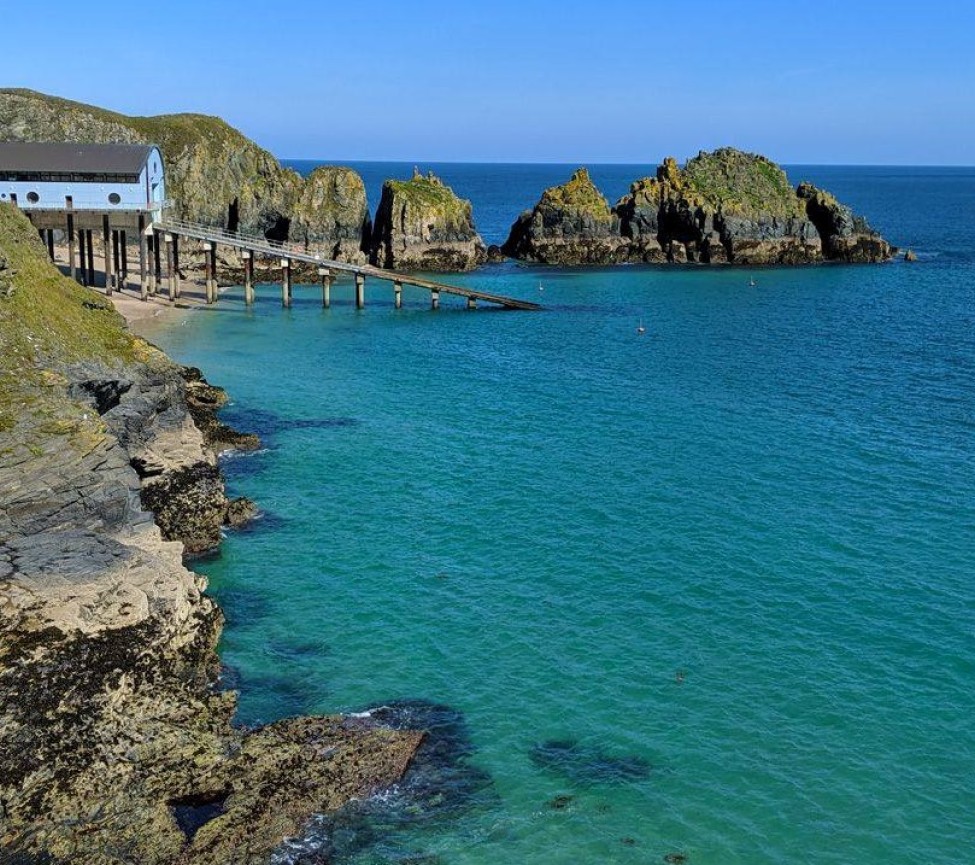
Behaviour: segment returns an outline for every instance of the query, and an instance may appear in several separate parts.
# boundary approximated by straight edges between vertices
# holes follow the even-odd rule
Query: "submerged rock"
[[[384,184],[375,222],[370,257],[372,263],[385,268],[406,270],[465,271],[473,269],[487,260],[487,248],[474,226],[470,202],[459,198],[432,172],[425,176],[416,171],[410,181],[387,180]]]
[[[885,261],[894,253],[891,247],[831,196],[805,184],[794,191],[782,169],[764,157],[727,147],[711,152],[701,152],[681,168],[673,158],[666,158],[654,176],[635,181],[628,192],[611,209],[583,168],[577,171],[567,184],[546,190],[533,210],[524,213],[514,222],[503,252],[518,259],[563,265],[651,262],[722,264],[803,264],[829,260],[852,261]]]
[[[650,776],[652,766],[644,758],[634,755],[616,756],[574,740],[549,740],[534,746],[530,753],[530,759],[537,767],[555,772],[578,784],[585,784],[642,780]]]

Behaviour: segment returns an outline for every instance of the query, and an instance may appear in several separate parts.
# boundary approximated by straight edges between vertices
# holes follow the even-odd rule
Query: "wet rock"
[[[664,854],[663,860],[670,865],[684,865],[688,860],[688,856],[681,852],[670,852],[672,853]]]
[[[904,253],[904,260],[907,262],[917,262],[917,254],[913,250],[909,249]]]
[[[610,783],[643,780],[650,776],[651,766],[644,758],[637,756],[615,756],[573,740],[549,740],[533,747],[530,753],[530,759],[537,767],[557,773],[577,784]]]
[[[842,204],[831,194],[808,183],[801,183],[797,190],[797,197],[805,203],[807,214],[821,236],[824,256],[828,259],[853,263],[866,263],[886,261],[896,253],[896,249],[889,244],[876,232],[872,230],[863,218],[854,214],[850,208]]]
[[[574,801],[574,797],[570,795],[563,795],[565,794],[554,797],[549,803],[549,807],[556,810],[562,810],[566,808]]]

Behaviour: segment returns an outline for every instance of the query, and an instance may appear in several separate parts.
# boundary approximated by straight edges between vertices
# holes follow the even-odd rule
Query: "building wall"
[[[72,196],[74,210],[89,209],[110,212],[114,210],[145,210],[149,201],[163,201],[165,197],[165,187],[162,157],[158,149],[153,147],[136,183],[74,181],[70,182],[12,181],[0,180],[0,201],[9,202],[16,194],[17,205],[24,209],[37,208],[41,209],[64,208],[66,196]],[[32,192],[39,198],[33,203],[29,197]],[[118,202],[109,200],[112,195],[118,196]]]

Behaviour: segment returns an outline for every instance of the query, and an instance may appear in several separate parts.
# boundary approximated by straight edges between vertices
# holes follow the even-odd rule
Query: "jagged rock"
[[[917,254],[913,250],[909,249],[904,253],[904,260],[907,262],[917,262]]]
[[[895,254],[897,250],[872,229],[863,218],[854,214],[850,208],[840,203],[833,195],[808,183],[801,183],[796,194],[805,203],[807,212],[822,238],[824,254],[827,259],[861,263],[887,260]]]
[[[109,143],[153,143],[161,146],[166,168],[167,196],[175,202],[172,215],[181,219],[251,233],[282,241],[292,239],[320,244],[343,260],[360,261],[368,240],[364,215],[365,195],[361,180],[351,169],[321,169],[305,181],[294,170],[283,168],[275,157],[219,118],[196,114],[179,114],[150,117],[134,117],[24,89],[0,89],[0,141],[55,141]]]
[[[608,264],[627,260],[628,243],[620,234],[618,217],[612,212],[607,201],[596,188],[585,168],[579,168],[566,184],[546,189],[533,209],[522,213],[513,225],[508,238],[502,248],[506,255],[519,259],[557,265]]]
[[[483,263],[487,258],[487,248],[473,224],[471,202],[459,198],[431,172],[425,177],[415,170],[410,181],[387,180],[384,184],[374,226],[370,258],[372,263],[381,267],[406,270],[468,271]]]
[[[332,166],[324,166],[314,169],[304,182],[292,211],[290,239],[324,251],[327,258],[365,264],[371,233],[371,222],[364,183],[358,173],[349,168]]]
[[[518,217],[503,248],[507,255],[526,260],[558,264],[641,262],[768,264],[802,264],[825,260],[882,261],[890,257],[891,247],[833,199],[813,188],[794,191],[782,169],[764,157],[726,148],[700,153],[681,168],[673,158],[666,158],[653,177],[635,181],[628,192],[611,209],[581,168],[566,185],[546,190],[536,207]]]
[[[266,862],[285,836],[294,836],[312,814],[333,809],[397,781],[422,738],[420,733],[390,730],[362,719],[296,718],[251,731],[234,728],[235,693],[216,689],[221,612],[204,591],[206,580],[183,567],[184,544],[166,541],[140,502],[140,490],[198,472],[211,487],[202,504],[232,521],[242,518],[241,508],[225,500],[213,458],[188,412],[184,377],[200,384],[197,397],[212,406],[221,399],[191,371],[183,371],[155,348],[125,332],[120,316],[54,269],[29,222],[10,205],[0,205],[0,253],[16,270],[14,295],[0,298],[0,643],[0,856],[3,862],[83,862],[87,865],[224,865],[229,862]],[[144,486],[133,464],[152,469],[153,478]],[[160,511],[178,510],[179,502],[161,496]]]

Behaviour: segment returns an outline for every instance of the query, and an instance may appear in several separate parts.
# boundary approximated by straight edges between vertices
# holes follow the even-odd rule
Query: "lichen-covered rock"
[[[422,734],[388,729],[361,719],[295,718],[252,731],[233,727],[236,696],[215,688],[222,614],[205,592],[206,581],[183,566],[184,544],[165,540],[140,500],[140,474],[154,484],[199,471],[213,488],[207,503],[231,520],[241,515],[225,500],[211,453],[186,404],[187,377],[200,383],[198,400],[213,405],[220,397],[204,391],[202,380],[125,331],[119,315],[54,268],[30,223],[12,206],[0,203],[0,254],[11,263],[16,291],[0,298],[0,860],[6,862],[169,865],[219,865],[266,862],[285,836],[295,835],[312,814],[367,795],[399,779]],[[180,499],[161,497],[159,509],[171,509],[178,524]]]
[[[365,187],[361,177],[350,168],[334,166],[316,167],[305,179],[296,202],[290,211],[292,215],[290,239],[324,251],[327,258],[365,264],[371,233],[371,223]]]
[[[586,168],[579,168],[566,184],[546,189],[533,209],[522,213],[515,222],[502,249],[509,256],[523,260],[562,265],[617,263],[628,259],[628,244],[619,232],[619,220],[592,181]]]
[[[149,117],[133,117],[24,89],[0,89],[0,141],[57,141],[111,143],[152,143],[161,146],[166,169],[167,196],[174,202],[172,214],[178,218],[247,233],[259,233],[276,240],[296,239],[322,245],[344,260],[359,261],[369,237],[363,233],[365,196],[361,181],[350,169],[327,169],[305,181],[294,170],[283,168],[275,157],[219,118],[197,114],[178,114]]]
[[[768,264],[803,264],[826,260],[883,261],[891,256],[891,247],[827,194],[814,189],[794,191],[782,169],[764,157],[727,147],[711,152],[701,152],[681,168],[673,158],[665,159],[654,176],[637,180],[612,209],[606,203],[583,169],[577,172],[569,183],[546,191],[534,209],[519,216],[503,248],[507,255],[524,260],[558,264],[641,262]]]
[[[842,204],[831,194],[808,183],[801,183],[796,194],[805,207],[809,218],[815,225],[822,239],[824,254],[827,259],[858,263],[881,261],[891,258],[897,251],[866,223],[865,219],[854,214],[850,208]]]
[[[409,181],[387,180],[384,184],[374,226],[370,258],[372,263],[381,267],[404,270],[469,271],[487,260],[487,249],[474,224],[470,202],[459,198],[432,172],[425,176],[416,171]]]

